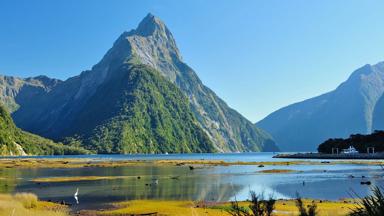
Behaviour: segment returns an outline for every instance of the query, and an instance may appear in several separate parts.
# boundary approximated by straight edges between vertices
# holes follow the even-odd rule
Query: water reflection
[[[17,178],[20,176],[20,170],[14,169],[0,169],[0,193],[10,193],[14,191],[17,184],[20,179]]]
[[[244,184],[230,184],[227,175],[209,174],[211,168],[197,169],[191,171],[188,167],[164,166],[159,167],[153,166],[135,166],[133,167],[103,168],[54,169],[37,169],[30,172],[21,172],[16,169],[12,169],[17,177],[21,179],[13,189],[4,192],[15,192],[19,191],[36,193],[41,199],[59,202],[64,202],[68,204],[75,204],[74,195],[74,191],[79,188],[78,198],[82,200],[76,208],[90,208],[94,206],[100,207],[100,204],[111,202],[140,199],[161,199],[184,200],[229,201],[240,191],[246,187]],[[115,176],[119,179],[91,181],[63,182],[37,183],[29,181],[36,177],[58,177],[61,176]],[[123,176],[127,178],[119,178]]]
[[[369,192],[369,187],[360,184],[361,176],[365,176],[374,184],[380,186],[384,185],[382,169],[377,166],[355,165],[314,165],[310,166],[302,165],[292,165],[288,168],[297,171],[293,173],[279,174],[264,174],[259,172],[264,169],[286,169],[286,166],[268,166],[261,168],[254,166],[221,166],[198,168],[191,171],[188,167],[178,166],[157,166],[144,165],[138,166],[107,168],[46,169],[0,169],[0,192],[4,193],[21,192],[31,192],[37,194],[41,199],[72,204],[79,203],[71,208],[76,210],[86,208],[101,208],[105,203],[141,199],[192,200],[218,201],[243,200],[249,198],[249,191],[253,190],[266,196],[272,195],[276,198],[294,198],[297,191],[304,198],[331,199],[350,198],[351,192],[364,196]],[[64,177],[67,176],[116,176],[116,179],[89,181],[38,183],[32,182],[32,178],[57,177]],[[78,187],[78,196],[74,195]],[[349,178],[352,174],[356,178]]]

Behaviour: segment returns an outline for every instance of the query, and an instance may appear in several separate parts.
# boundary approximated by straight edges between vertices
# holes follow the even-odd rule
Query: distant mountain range
[[[16,127],[10,115],[6,109],[0,104],[0,156],[9,156],[32,155],[40,155],[42,154],[47,155],[78,154],[85,154],[89,152],[81,148],[68,146],[58,143],[56,143],[48,139],[43,138],[39,136],[31,134],[20,129]]]
[[[350,77],[333,91],[304,101],[287,106],[274,112],[256,124],[258,126],[271,133],[279,147],[283,151],[312,151],[316,150],[318,145],[329,138],[347,138],[349,135],[358,133],[365,134],[384,129],[384,61],[375,65],[366,65],[354,71]]]
[[[277,148],[271,136],[263,130],[257,127],[230,107],[211,90],[203,84],[194,71],[183,62],[175,41],[170,31],[160,19],[148,13],[136,29],[122,33],[100,62],[87,71],[63,81],[48,78],[44,76],[24,79],[13,77],[0,76],[0,99],[11,112],[16,125],[27,131],[56,140],[68,140],[89,149],[102,153],[153,153],[176,152],[215,152],[276,151]]]

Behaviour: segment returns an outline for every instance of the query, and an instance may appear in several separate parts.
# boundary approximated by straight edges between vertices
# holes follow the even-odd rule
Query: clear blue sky
[[[198,74],[204,83],[211,88],[232,107],[254,122],[259,120],[278,108],[331,90],[347,78],[353,70],[367,63],[373,64],[384,60],[384,1],[380,0],[312,0],[238,0],[187,0],[155,0],[151,1],[141,0],[67,0],[63,1],[45,0],[34,1],[26,0],[0,0],[0,74],[13,75],[25,77],[43,74],[62,79],[76,75],[98,62],[114,41],[123,31],[135,28],[141,19],[149,12],[161,18],[167,25],[175,37],[184,59]]]

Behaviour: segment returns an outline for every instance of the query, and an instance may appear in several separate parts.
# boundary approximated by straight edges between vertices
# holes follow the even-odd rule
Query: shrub
[[[234,200],[236,201],[232,201],[231,204],[230,208],[228,209],[227,210],[228,213],[233,216],[250,216],[250,214],[247,208],[239,205],[238,201]]]
[[[299,216],[316,216],[317,214],[317,206],[315,202],[313,200],[310,206],[305,207],[303,202],[299,194],[297,194],[296,203],[296,205],[299,211]]]
[[[254,191],[250,191],[251,199],[251,203],[248,208],[240,206],[239,205],[237,201],[231,202],[231,207],[226,211],[233,216],[271,216],[275,207],[275,204],[276,200],[272,198],[272,195],[268,200],[264,200],[263,195],[257,195]]]
[[[38,200],[37,196],[31,193],[18,193],[14,195],[14,199],[20,202],[24,207],[24,208],[28,209],[35,208],[37,205]]]
[[[380,188],[376,186],[371,188],[372,192],[372,195],[370,195],[361,199],[360,200],[356,209],[352,209],[352,212],[348,215],[353,216],[383,216],[384,214],[384,195]]]

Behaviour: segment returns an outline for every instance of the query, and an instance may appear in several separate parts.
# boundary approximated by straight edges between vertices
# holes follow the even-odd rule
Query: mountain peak
[[[141,63],[148,65],[163,73],[165,76],[170,78],[170,80],[175,81],[177,72],[176,63],[182,61],[182,59],[172,34],[161,19],[149,13],[139,24],[136,30],[123,34],[123,40],[128,40],[131,53],[140,59]]]
[[[150,66],[172,77],[171,80],[175,80],[176,67],[173,61],[181,61],[182,59],[172,34],[161,20],[157,17],[150,13],[139,23],[137,28],[130,31],[123,32],[113,45],[113,46],[105,55],[101,61],[91,69],[98,71],[98,75],[93,75],[88,79],[93,80],[86,83],[94,83],[90,86],[100,85],[107,76],[111,68],[116,68],[121,64],[126,62],[134,56],[136,61],[140,61],[140,63]]]
[[[135,32],[137,34],[145,37],[148,36],[155,34],[156,32],[165,33],[167,36],[169,31],[162,20],[150,13],[148,13],[146,17],[140,22]]]

